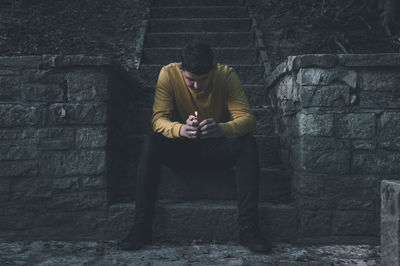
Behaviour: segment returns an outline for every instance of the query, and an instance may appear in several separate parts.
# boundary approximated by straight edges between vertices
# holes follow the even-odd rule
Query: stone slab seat
[[[248,18],[247,8],[243,6],[182,6],[177,7],[151,7],[151,18]]]
[[[148,48],[170,47],[171,48],[181,48],[190,41],[197,39],[204,41],[212,47],[245,47],[249,48],[254,46],[253,41],[253,34],[250,32],[171,32],[165,33],[148,33],[145,38],[145,47]]]
[[[255,49],[241,48],[214,48],[213,51],[215,56],[215,60],[224,64],[241,64],[239,63],[248,64],[253,64],[257,63],[257,53]],[[181,57],[181,48],[143,48],[143,55],[142,59],[144,64],[157,64],[155,63],[167,64],[171,62],[175,62],[180,61]]]
[[[248,18],[203,18],[181,19],[171,18],[167,19],[163,18],[164,19],[151,19],[149,22],[148,33],[161,32],[186,32],[190,31],[195,32],[205,32],[209,31],[216,32],[230,32],[237,31],[239,32],[250,31],[251,24],[251,20]]]
[[[264,74],[264,68],[257,64],[228,64],[234,68],[242,83],[243,84],[247,84],[251,85],[259,83],[262,79]],[[143,64],[140,68],[140,74],[144,79],[148,80],[148,85],[154,88],[156,84],[158,76],[160,70],[163,65],[161,64]],[[180,58],[176,58],[177,61],[181,61]]]
[[[245,1],[241,0],[154,0],[153,4],[151,5],[156,6],[228,6],[243,5]]]
[[[238,232],[236,202],[234,201],[217,202],[213,201],[198,201],[182,202],[160,201],[157,204],[154,227],[154,238],[159,241],[191,241],[195,240],[212,241],[230,241],[238,239]],[[297,234],[297,214],[296,209],[293,204],[277,204],[261,203],[259,206],[259,224],[263,235],[274,242],[292,241],[296,240]],[[133,223],[134,219],[135,203],[127,203],[125,204],[118,204],[110,206],[107,219],[106,217],[103,235],[105,239],[121,239],[128,233]]]

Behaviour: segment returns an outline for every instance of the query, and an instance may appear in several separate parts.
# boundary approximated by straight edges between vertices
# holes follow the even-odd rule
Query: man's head
[[[213,53],[211,49],[207,44],[197,41],[185,45],[182,51],[182,59],[181,68],[185,82],[193,91],[197,92],[201,91],[207,87],[211,78],[210,73],[214,66],[214,60]]]

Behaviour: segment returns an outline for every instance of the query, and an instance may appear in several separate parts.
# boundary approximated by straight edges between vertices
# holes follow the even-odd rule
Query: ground
[[[134,57],[140,22],[144,15],[144,8],[149,5],[150,1],[142,0],[117,0],[113,1],[103,0],[3,0],[0,4],[0,56],[11,55],[72,54],[103,55],[119,60],[125,68],[131,68]],[[374,8],[357,11],[360,0],[356,1],[352,9],[344,9],[349,0],[248,0],[250,6],[255,12],[261,28],[264,34],[264,40],[273,68],[283,61],[287,56],[312,53],[361,53],[400,52],[400,35],[388,36],[383,29],[379,13]]]
[[[138,251],[123,251],[118,248],[117,242],[75,242],[75,243],[52,241],[20,242],[9,243],[0,241],[0,265],[7,265],[97,265],[158,265],[162,266],[175,265],[280,265],[290,266],[292,265],[309,266],[338,265],[379,265],[379,252],[377,246],[361,245],[334,245],[301,247],[287,244],[275,245],[273,253],[268,255],[253,253],[244,248],[233,243],[223,244],[202,244],[192,243],[187,245],[155,244]]]

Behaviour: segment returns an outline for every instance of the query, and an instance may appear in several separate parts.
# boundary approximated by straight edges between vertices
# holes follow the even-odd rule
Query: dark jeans
[[[151,223],[153,217],[158,185],[160,181],[160,168],[163,163],[173,169],[193,171],[193,165],[201,165],[211,169],[236,166],[237,170],[236,175],[236,179],[238,206],[238,220],[240,228],[256,226],[258,218],[257,213],[259,186],[259,166],[257,145],[254,136],[250,134],[234,139],[220,138],[192,140],[184,138],[174,139],[167,138],[160,134],[153,133],[145,139],[139,164],[136,185],[136,222],[142,222]]]

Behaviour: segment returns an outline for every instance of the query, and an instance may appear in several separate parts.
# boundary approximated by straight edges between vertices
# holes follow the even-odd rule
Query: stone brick
[[[0,101],[16,101],[19,99],[20,93],[20,82],[19,77],[0,77]]]
[[[27,84],[43,84],[43,85],[47,84],[58,85],[64,82],[65,78],[65,74],[61,72],[59,72],[53,69],[47,69],[43,70],[35,69],[30,69],[22,72],[22,83]]]
[[[353,155],[352,166],[352,170],[354,173],[367,174],[400,174],[400,154],[395,151],[389,151],[377,150],[373,152],[357,152]]]
[[[71,125],[78,124],[76,125],[87,124],[105,124],[107,121],[107,109],[105,103],[97,103],[67,104],[63,104],[59,103],[50,105],[48,114],[49,118],[49,125]],[[64,108],[66,116],[61,118],[61,111],[63,107]]]
[[[338,136],[345,138],[371,139],[371,138],[375,137],[376,117],[375,113],[352,113],[344,115],[338,117]]]
[[[332,54],[308,54],[310,55],[289,56],[287,60],[292,61],[292,65],[294,69],[307,68],[313,67],[326,68],[331,68],[335,66],[338,62],[338,58],[336,55]]]
[[[82,191],[78,192],[74,192],[62,193],[56,194],[52,196],[52,200],[49,204],[47,209],[51,210],[79,211],[91,209],[98,209],[106,206],[107,202],[107,198],[106,191]]]
[[[400,82],[400,76],[398,70],[384,70],[378,71],[374,70],[366,70],[359,73],[360,77],[360,87],[362,91],[390,92],[397,96],[397,98],[400,97],[400,92],[399,88]]]
[[[7,127],[30,126],[37,126],[42,125],[45,117],[45,109],[43,105],[34,104],[34,105],[9,104],[0,104],[0,127]]]
[[[42,151],[55,150],[70,150],[75,148],[75,139],[72,137],[62,137],[64,138],[59,138],[41,139],[40,142],[40,147]]]
[[[300,228],[302,237],[313,237],[330,236],[332,233],[332,216],[331,212],[327,211],[308,211],[300,214]]]
[[[318,173],[343,174],[349,172],[350,166],[350,147],[349,142],[332,139],[325,139],[310,137],[302,137],[292,149],[294,152],[294,156],[293,161],[297,169]]]
[[[5,162],[0,162],[0,177],[15,177],[32,176],[36,176],[38,173],[38,165],[36,161],[7,161]]]
[[[108,135],[107,128],[103,127],[98,127],[96,128],[83,128],[77,129],[76,136],[76,143],[78,148],[102,148],[106,147],[107,143],[107,137]]]
[[[34,134],[41,138],[63,138],[74,137],[75,133],[75,129],[71,127],[45,127],[47,128],[34,129],[34,132],[27,132],[30,130],[24,130],[24,135],[28,136]]]
[[[379,231],[379,227],[377,221],[377,216],[371,211],[338,211],[334,214],[333,221],[333,235],[358,236],[377,236]]]
[[[313,211],[319,211],[323,210],[328,211],[334,210],[336,209],[337,201],[338,201],[337,197],[331,197],[323,196],[315,197],[305,196],[301,196],[297,199],[298,205],[298,207],[302,209],[302,210]]]
[[[367,199],[363,198],[361,199],[339,199],[337,203],[337,209],[340,210],[368,210],[373,211],[378,209],[377,202],[373,199]]]
[[[352,148],[355,150],[372,150],[376,149],[375,139],[371,139],[367,140],[353,140],[352,143]]]
[[[15,140],[19,138],[21,134],[22,130],[18,129],[0,129],[0,140]]]
[[[400,185],[400,181],[396,180],[383,180],[381,186],[381,214],[380,212],[381,219],[380,223],[381,227],[381,265],[384,266],[400,265],[400,259],[399,255],[400,245],[400,211],[399,207]]]
[[[277,86],[277,98],[280,100],[290,100],[296,103],[299,99],[299,86],[297,82],[296,84],[295,77],[292,75],[287,75],[281,80]]]
[[[357,73],[352,70],[347,70],[335,69],[331,70],[315,68],[309,68],[307,69],[300,69],[297,76],[297,83],[303,86],[313,85],[317,85],[326,86],[332,84],[336,81],[339,81],[346,84],[352,88],[356,88],[357,80]]]
[[[279,136],[256,136],[256,140],[258,149],[260,165],[260,167],[270,167],[274,165],[278,165],[280,162],[280,149],[279,151],[280,143]]]
[[[372,200],[376,199],[379,195],[379,184],[381,179],[381,175],[358,175],[353,174],[349,175],[332,175],[326,178],[325,185],[325,195],[331,197],[337,196],[342,199],[346,198],[347,199],[351,198],[360,199],[368,199]]]
[[[6,179],[0,179],[0,193],[3,195],[11,192],[11,184],[10,180]]]
[[[0,145],[0,160],[23,160],[36,159],[38,155],[39,151],[38,147],[39,141],[39,139],[31,139],[27,140],[9,141],[3,141]]]
[[[63,101],[63,92],[62,88],[58,85],[48,84],[23,84],[21,88],[22,94],[22,100],[25,102],[59,102]]]
[[[298,121],[298,128],[300,136],[314,136],[329,137],[333,136],[333,124],[334,118],[333,114],[329,114],[307,113],[300,113],[297,115]]]
[[[78,72],[71,72],[66,75],[68,90],[68,101],[72,102],[93,101],[98,102],[104,101],[108,99],[107,91],[108,81],[107,73],[99,70],[99,73],[82,71]]]
[[[350,101],[350,87],[341,85],[332,85],[330,86],[302,86],[300,89],[300,100],[301,106],[305,108],[308,107],[336,107],[345,106],[349,105]]]
[[[360,107],[363,108],[400,108],[400,95],[397,95],[389,91],[361,91],[360,96]]]
[[[384,112],[380,118],[380,134],[379,138],[380,144],[383,147],[387,149],[394,149],[399,150],[400,148],[400,113],[398,112]]]
[[[301,195],[318,196],[323,196],[325,193],[325,176],[320,174],[303,174],[297,173],[292,177],[295,181],[295,186],[294,188],[296,193]]]
[[[50,176],[68,176],[82,174],[101,174],[105,173],[106,169],[106,156],[105,151],[99,150],[87,150],[83,151],[68,151],[60,152],[56,151],[48,152],[44,153],[41,158],[41,172],[45,177]]]
[[[82,190],[102,190],[106,188],[106,177],[102,176],[84,176],[80,178],[81,186]]]

